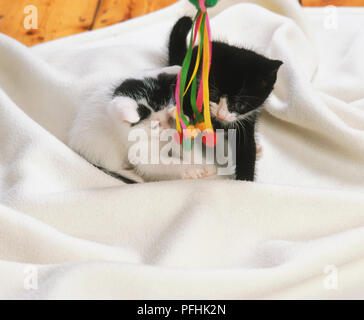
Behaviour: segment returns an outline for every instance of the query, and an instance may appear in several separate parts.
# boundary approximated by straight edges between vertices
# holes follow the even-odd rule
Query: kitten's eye
[[[230,112],[234,112],[241,113],[244,111],[244,105],[243,105],[239,103],[233,103],[235,104],[230,104],[228,108]]]
[[[239,112],[242,113],[245,111],[245,105],[241,104],[243,105],[239,105],[238,108]]]

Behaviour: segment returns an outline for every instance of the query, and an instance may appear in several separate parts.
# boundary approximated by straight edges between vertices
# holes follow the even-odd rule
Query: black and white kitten
[[[209,80],[210,96],[210,105],[213,125],[215,129],[237,128],[236,153],[236,179],[253,181],[255,176],[255,166],[257,149],[255,138],[255,124],[261,108],[273,89],[277,77],[277,73],[283,62],[276,60],[271,60],[250,50],[229,45],[219,41],[212,41],[212,60]],[[181,17],[174,26],[170,35],[169,44],[169,65],[181,65],[187,52],[186,39],[192,25],[192,19],[188,17]],[[186,114],[192,116],[192,109],[188,98],[184,100]],[[192,66],[197,56],[197,46],[193,49]]]
[[[180,67],[175,66],[141,73],[131,78],[119,80],[114,84],[106,83],[91,93],[80,107],[72,124],[68,142],[70,147],[91,163],[107,173],[128,183],[160,180],[204,178],[216,174],[216,166],[204,164],[199,165],[177,164],[150,163],[133,163],[134,159],[130,159],[129,150],[135,142],[128,139],[132,130],[142,129],[147,134],[140,143],[146,146],[146,150],[150,150],[153,139],[157,139],[159,147],[163,147],[160,137],[150,134],[157,124],[161,135],[170,129],[175,129],[174,113],[175,109],[174,89],[176,84],[176,80]]]

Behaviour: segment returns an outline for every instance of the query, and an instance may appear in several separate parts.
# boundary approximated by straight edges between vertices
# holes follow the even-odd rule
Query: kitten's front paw
[[[215,102],[210,101],[210,111],[213,116],[217,117],[218,109],[218,104],[214,103]]]
[[[183,173],[182,174],[182,179],[186,180],[187,179],[200,179],[206,177],[207,177],[208,174],[206,169],[198,168],[188,168],[190,169],[185,169]]]
[[[199,167],[191,167],[185,168],[182,174],[182,179],[186,180],[187,179],[202,179],[216,174],[216,166],[212,165],[213,166]]]

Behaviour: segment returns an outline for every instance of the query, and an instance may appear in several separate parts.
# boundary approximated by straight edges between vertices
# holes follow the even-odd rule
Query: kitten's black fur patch
[[[219,41],[212,41],[212,57],[209,81],[210,93],[210,101],[218,103],[222,97],[226,97],[229,111],[241,114],[250,114],[248,119],[245,119],[234,125],[240,127],[237,131],[237,150],[236,179],[254,181],[256,154],[256,146],[254,133],[257,116],[257,111],[261,107],[272,91],[276,80],[278,70],[283,62],[276,60],[271,60],[250,50],[229,45]],[[183,17],[177,21],[173,28],[170,36],[169,45],[169,65],[182,65],[185,56],[187,51],[186,39],[192,25],[192,19],[189,17]],[[184,112],[192,118],[193,115],[189,100],[189,93],[187,93],[184,103]],[[215,118],[213,124],[215,129],[224,129],[227,127]],[[194,47],[193,52],[191,65],[193,66],[197,56],[197,47]],[[192,72],[192,68],[190,68],[189,77]]]
[[[137,111],[140,118],[140,121],[142,121],[148,118],[151,114],[151,110],[149,108],[142,104],[138,104],[138,108]]]
[[[155,111],[159,111],[173,100],[174,102],[174,93],[176,82],[176,75],[172,74],[160,73],[157,78],[153,78],[149,77],[141,80],[137,79],[128,79],[124,81],[115,90],[113,96],[126,96],[131,98],[137,101],[145,98],[149,106]],[[140,108],[141,115],[146,115],[145,106],[139,105],[138,112]],[[147,116],[151,115],[149,113]]]
[[[124,81],[115,89],[113,96],[126,96],[131,98],[135,100],[141,99],[143,93],[145,89],[145,84],[143,80],[135,79],[128,79]]]

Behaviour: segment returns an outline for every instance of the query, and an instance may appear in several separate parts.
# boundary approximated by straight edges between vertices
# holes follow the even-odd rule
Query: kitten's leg
[[[257,150],[255,139],[255,125],[251,123],[244,123],[245,134],[237,134],[236,149],[236,180],[254,181],[255,175],[255,166]]]
[[[123,122],[128,124],[132,124],[136,123],[140,121],[140,116],[138,112],[138,105],[136,101],[129,97],[123,96],[117,96],[111,101],[108,107],[108,111],[111,116],[117,121]]]

